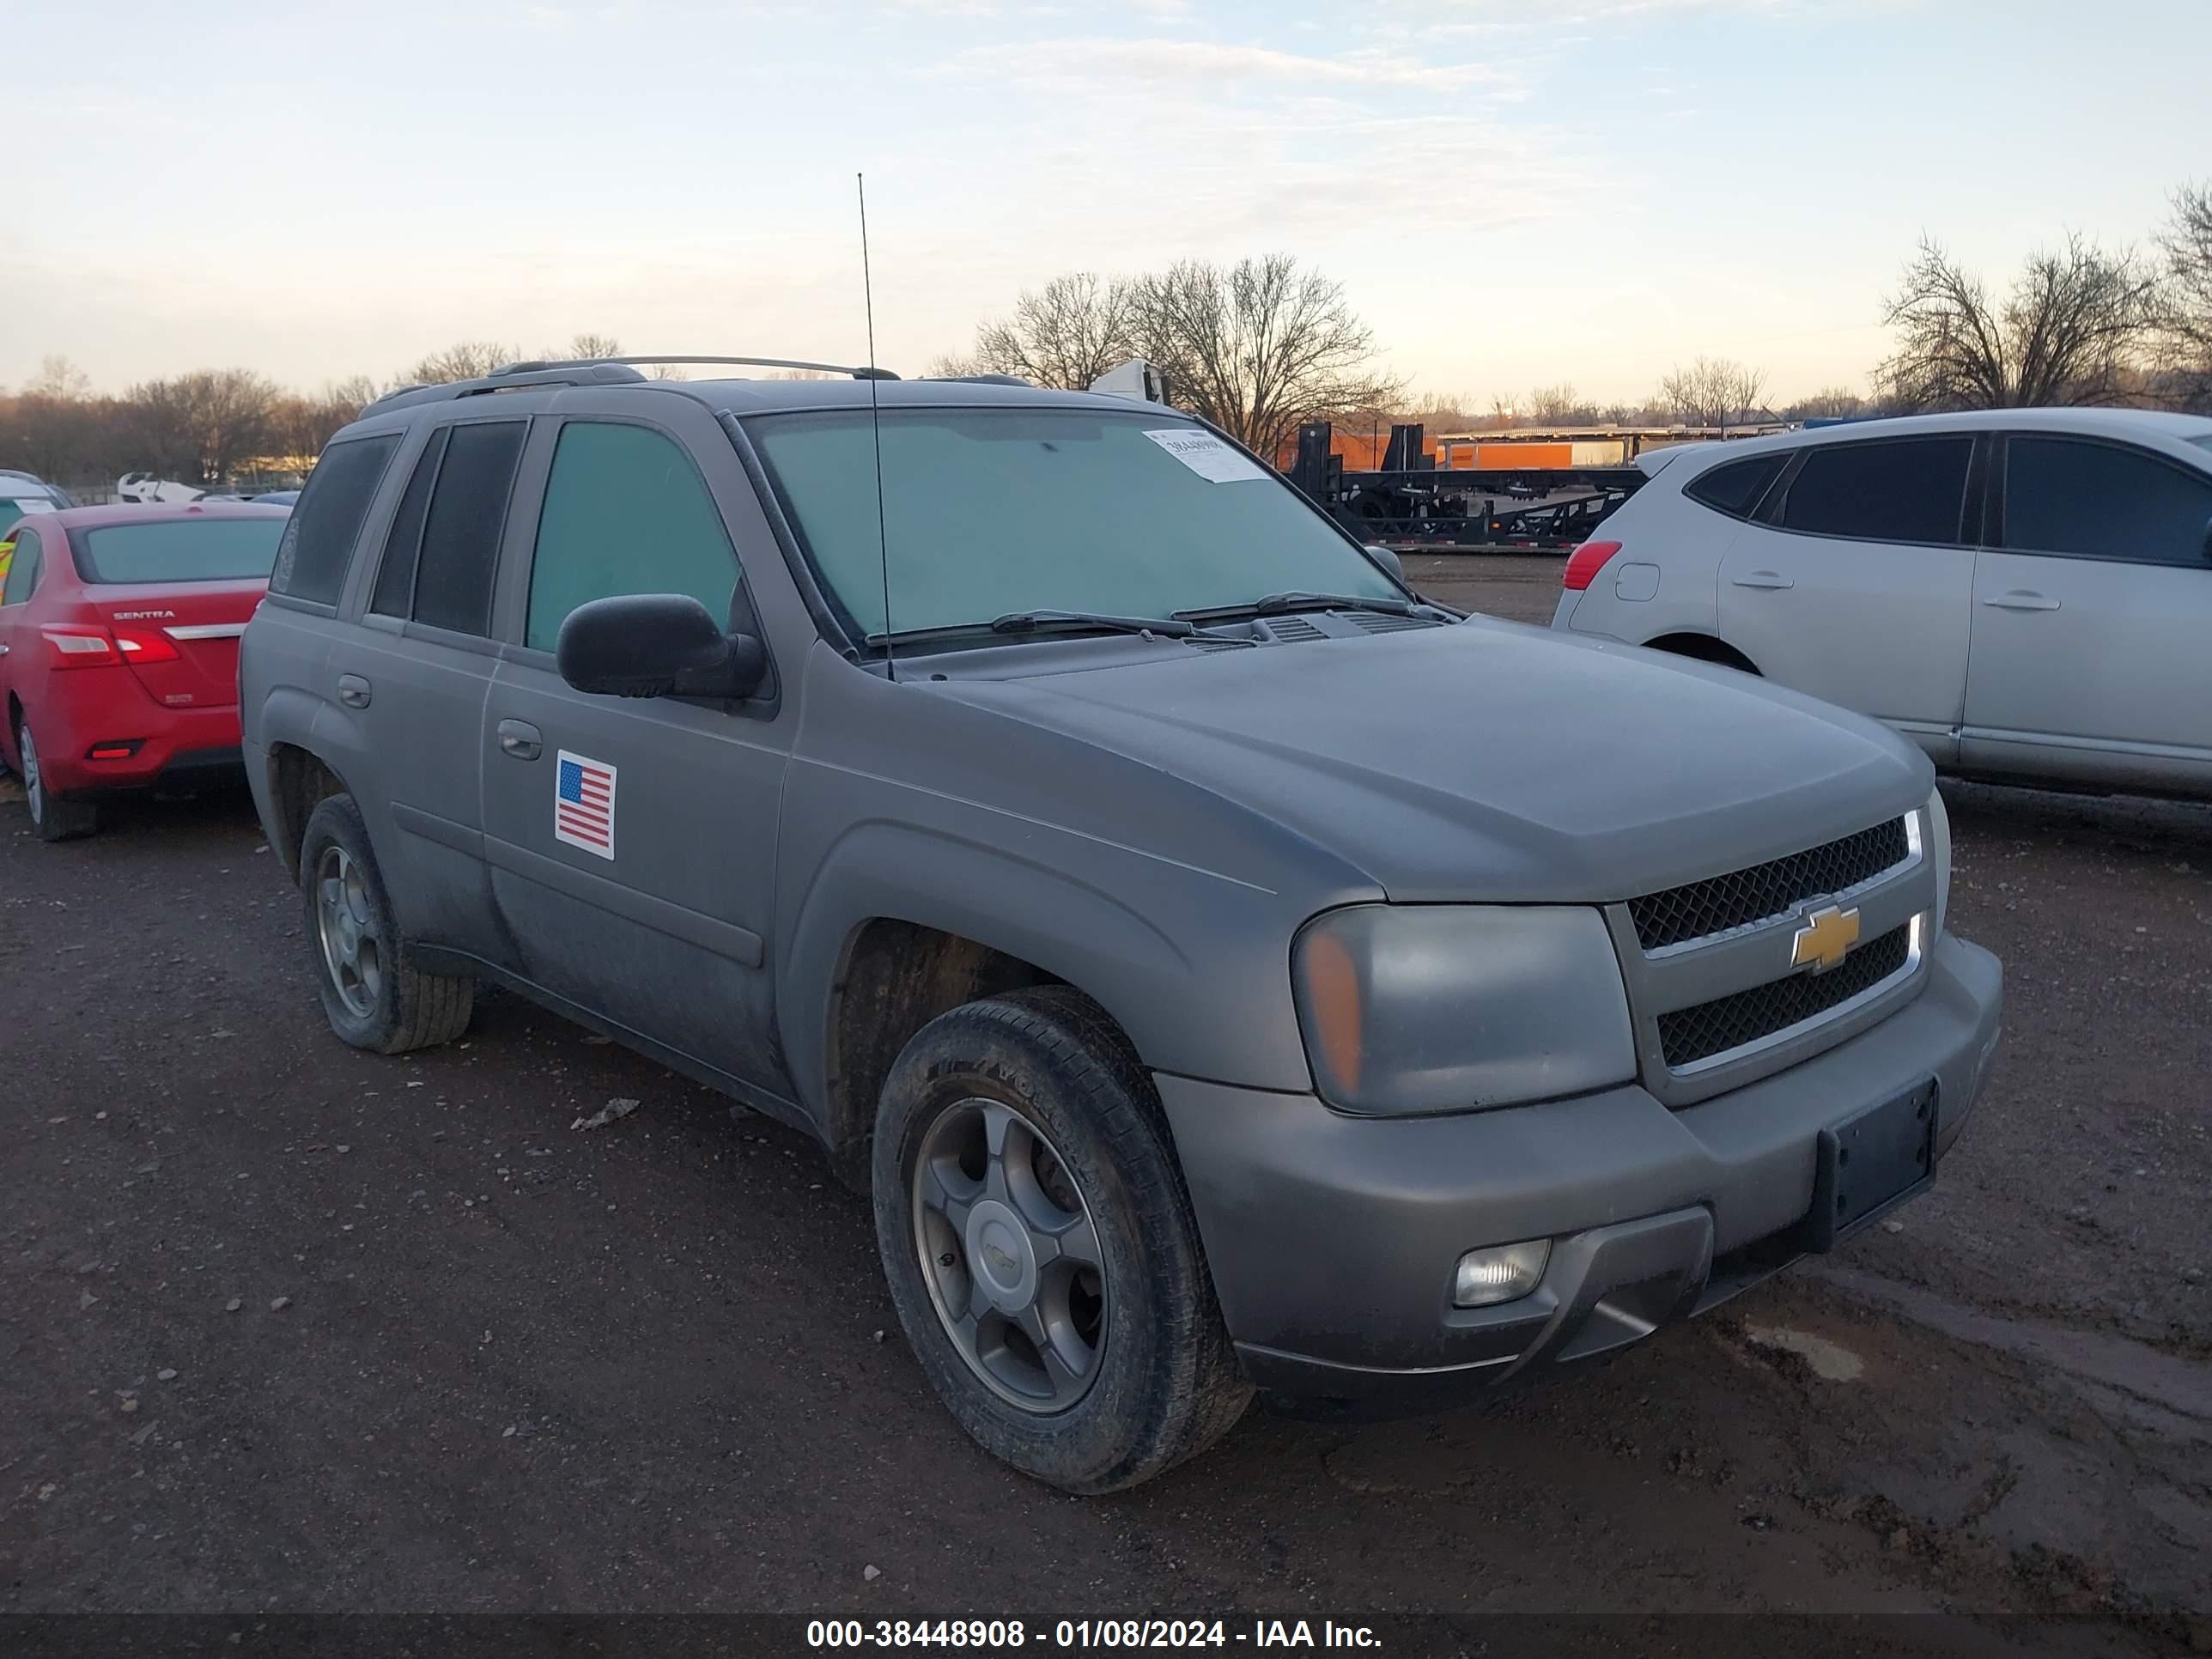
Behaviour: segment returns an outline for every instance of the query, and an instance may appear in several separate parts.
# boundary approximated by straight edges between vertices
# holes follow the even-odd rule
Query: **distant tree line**
[[[1476,402],[1434,395],[1413,402],[1338,282],[1282,253],[1220,264],[1190,259],[1133,276],[1071,272],[1019,295],[1007,316],[982,324],[969,353],[938,362],[934,373],[1007,373],[1051,388],[1082,388],[1131,356],[1149,359],[1166,374],[1176,404],[1209,418],[1263,454],[1278,453],[1304,421],[1323,416],[1354,428],[1418,419],[1434,431],[1542,427],[1683,424],[1711,427],[1810,417],[2061,404],[2124,404],[2212,413],[2212,182],[2183,185],[2145,248],[2109,249],[2076,233],[2032,255],[1999,290],[1924,237],[1880,311],[1895,341],[1864,392],[1838,386],[1775,407],[1759,368],[1704,356],[1671,371],[1644,402],[1599,404],[1565,383]],[[0,388],[0,466],[23,467],[64,484],[105,483],[137,470],[205,486],[246,481],[241,472],[301,467],[381,389],[473,377],[528,355],[511,344],[459,342],[422,358],[381,384],[360,375],[307,392],[287,390],[250,368],[202,369],[100,396],[68,358],[53,356],[13,396]],[[618,356],[617,340],[582,332],[541,358]]]
[[[471,378],[529,355],[495,342],[461,342],[418,360],[381,384],[362,375],[326,384],[316,392],[287,391],[263,374],[246,368],[203,369],[134,385],[119,395],[95,394],[86,375],[65,356],[46,357],[39,374],[12,396],[0,392],[0,467],[21,468],[67,486],[110,487],[125,472],[142,471],[199,486],[267,482],[309,465],[331,436],[378,394],[396,386]],[[566,346],[538,354],[550,358],[619,356],[619,343],[605,335],[579,334]]]

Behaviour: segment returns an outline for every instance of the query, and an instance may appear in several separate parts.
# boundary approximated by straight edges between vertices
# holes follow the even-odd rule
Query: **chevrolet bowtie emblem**
[[[1820,974],[1838,966],[1859,940],[1862,931],[1859,909],[1844,910],[1831,904],[1809,914],[1793,938],[1793,968]]]

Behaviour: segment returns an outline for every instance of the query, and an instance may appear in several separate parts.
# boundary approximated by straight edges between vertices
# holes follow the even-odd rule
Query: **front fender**
[[[779,1034],[799,1094],[829,1133],[829,1017],[854,938],[873,919],[896,920],[958,935],[1026,962],[1086,993],[1118,1022],[1149,1067],[1207,1076],[1237,1075],[1257,1086],[1302,1090],[1311,1086],[1288,990],[1287,943],[1295,926],[1275,896],[1188,868],[1146,859],[1141,881],[1071,874],[1057,836],[1039,836],[1026,850],[987,846],[936,831],[878,820],[856,825],[838,839],[817,867],[790,929],[779,998]],[[1119,894],[1142,890],[1160,902],[1141,912]]]

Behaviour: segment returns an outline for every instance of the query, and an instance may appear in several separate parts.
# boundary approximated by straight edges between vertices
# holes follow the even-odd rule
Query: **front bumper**
[[[1789,1070],[1676,1112],[1633,1085],[1534,1106],[1417,1119],[1352,1119],[1310,1097],[1243,1090],[1164,1075],[1158,1080],[1224,1316],[1247,1373],[1273,1403],[1315,1413],[1375,1415],[1434,1409],[1621,1347],[1751,1285],[1802,1252],[1821,1130],[1879,1100],[1936,1082],[1938,1158],[1954,1143],[1987,1076],[1999,1036],[2002,970],[1990,952],[1947,935],[1937,942],[1926,988],[1912,1002],[1866,1031]],[[1539,1288],[1512,1304],[1473,1310],[1450,1306],[1452,1267],[1466,1250],[1542,1237],[1553,1243]]]

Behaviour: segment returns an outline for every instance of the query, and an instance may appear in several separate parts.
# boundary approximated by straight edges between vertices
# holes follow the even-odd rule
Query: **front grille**
[[[1799,974],[1660,1016],[1657,1022],[1663,1060],[1670,1069],[1678,1070],[1783,1030],[1833,1009],[1902,969],[1909,959],[1911,927],[1908,923],[1859,946],[1838,968],[1820,975]]]
[[[1838,894],[1905,861],[1909,849],[1905,820],[1901,817],[1812,849],[1713,878],[1692,883],[1629,901],[1629,911],[1639,943],[1647,952],[1785,915],[1802,899]]]

